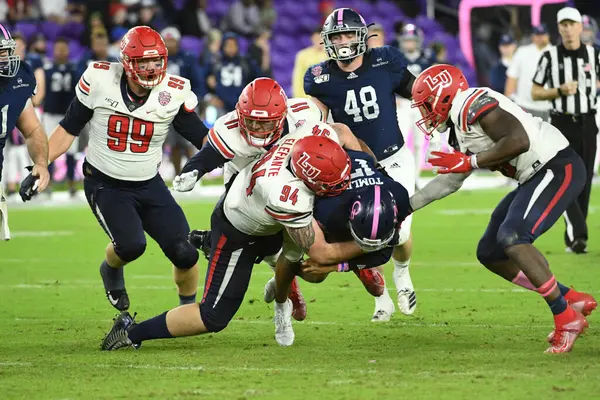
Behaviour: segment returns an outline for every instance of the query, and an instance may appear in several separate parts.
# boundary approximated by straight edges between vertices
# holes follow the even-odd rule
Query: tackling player
[[[414,157],[410,150],[406,148],[396,117],[396,94],[410,100],[414,77],[407,68],[408,62],[399,49],[388,46],[368,49],[366,44],[368,28],[361,15],[349,8],[341,8],[333,11],[325,21],[321,35],[330,60],[311,67],[305,74],[304,87],[305,91],[321,109],[326,120],[330,112],[334,121],[346,124],[354,134],[371,148],[379,162],[393,179],[402,184],[410,194],[414,193],[415,182]],[[416,298],[408,267],[412,250],[410,231],[412,215],[402,223],[399,244],[393,252],[394,274],[398,305],[402,313],[409,315],[415,312]],[[376,298],[374,315],[393,308],[393,303],[386,289],[383,296]]]
[[[312,217],[314,195],[337,195],[346,189],[350,181],[350,160],[345,151],[333,140],[327,137],[337,138],[326,124],[312,123],[283,138],[263,157],[243,169],[234,180],[230,188],[218,203],[211,217],[212,236],[210,257],[203,298],[199,305],[184,305],[136,325],[128,312],[121,313],[104,339],[101,348],[107,351],[140,344],[144,340],[194,335],[221,331],[226,327],[241,305],[248,286],[253,266],[257,259],[274,253],[284,245],[283,257],[296,262],[305,252],[322,263],[329,264],[336,263],[360,254],[361,250],[355,242],[329,244],[324,241],[322,232]],[[276,311],[286,316],[286,322],[276,334],[279,344],[292,345],[294,338],[291,329],[291,301],[287,300],[281,304],[276,303]],[[318,128],[321,135],[311,133]]]
[[[8,136],[16,126],[24,136],[29,154],[34,163],[30,173],[21,184],[20,193],[23,201],[30,200],[35,193],[43,191],[47,187],[49,180],[48,165],[48,141],[32,104],[32,98],[36,93],[36,80],[32,68],[26,63],[21,61],[20,57],[16,53],[17,44],[6,27],[0,23],[0,89],[0,127],[0,181],[2,176],[3,156],[3,150]],[[10,236],[7,207],[1,183],[0,185],[0,240],[9,240]]]
[[[450,128],[450,144],[457,150],[452,153],[433,152],[429,162],[439,168],[440,175],[411,197],[410,203],[413,210],[417,210],[458,190],[473,169],[482,168],[497,170],[519,182],[519,187],[507,195],[496,207],[486,230],[478,245],[477,258],[489,270],[518,286],[538,292],[548,304],[554,316],[555,329],[549,337],[550,346],[545,352],[561,353],[570,351],[575,341],[588,325],[584,315],[588,315],[597,307],[597,302],[589,295],[564,286],[555,279],[543,254],[533,246],[533,242],[553,225],[583,188],[586,173],[582,160],[568,145],[566,138],[553,126],[539,118],[527,113],[503,95],[488,88],[470,88],[463,74],[458,68],[448,65],[437,65],[427,69],[415,81],[412,90],[414,106],[420,110],[422,118],[417,125],[427,135]]]
[[[174,279],[177,285],[181,304],[194,303],[198,284],[197,251],[187,240],[189,227],[184,214],[158,173],[162,158],[162,149],[170,124],[183,136],[198,147],[202,147],[202,141],[208,131],[195,112],[197,97],[191,90],[189,80],[166,73],[167,51],[161,36],[149,27],[139,26],[129,30],[121,41],[121,63],[97,62],[91,63],[76,86],[76,96],[71,103],[65,117],[55,129],[50,139],[50,161],[53,161],[67,150],[86,123],[90,123],[90,138],[87,156],[83,166],[85,194],[93,213],[111,241],[106,249],[106,258],[102,263],[100,269],[108,301],[120,311],[129,309],[129,300],[124,283],[123,266],[139,258],[145,252],[146,244],[145,231],[158,243],[165,255],[174,265]]]

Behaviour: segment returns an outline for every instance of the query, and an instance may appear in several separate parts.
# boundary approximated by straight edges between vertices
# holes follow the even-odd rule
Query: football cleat
[[[132,343],[128,336],[130,330],[136,325],[135,320],[136,313],[132,318],[129,312],[125,311],[116,316],[113,321],[114,321],[112,328],[106,335],[103,340],[101,346],[101,350],[108,351],[118,350],[118,349],[131,347],[135,349],[139,348],[141,344],[136,344]]]
[[[210,257],[211,249],[211,230],[192,230],[189,234],[188,240],[193,246],[202,251],[207,261]]]
[[[108,300],[113,307],[120,311],[125,311],[129,309],[130,303],[126,289],[119,289],[117,290],[110,290],[106,291],[106,295]]]
[[[306,319],[307,313],[307,306],[304,298],[299,288],[297,277],[294,277],[294,280],[292,281],[291,290],[287,298],[292,302],[292,317],[298,321],[302,321]]]
[[[547,353],[553,354],[570,352],[573,346],[575,341],[585,330],[589,326],[587,321],[582,314],[570,307],[568,307],[566,311],[558,315],[554,315],[555,325],[555,329],[549,336],[550,347],[544,352]]]
[[[571,290],[564,295],[565,299],[572,308],[585,316],[589,315],[597,308],[598,304],[594,297],[589,294],[582,292],[578,292],[571,288]]]
[[[389,322],[393,313],[383,309],[379,309],[377,310],[376,310],[371,320],[371,322]]]
[[[264,297],[264,301],[267,303],[271,303],[275,300],[276,290],[276,285],[275,278],[274,276],[270,279],[269,279],[265,285],[263,293]]]
[[[416,296],[409,272],[408,267],[402,268],[394,268],[393,276],[397,291],[397,300],[398,306],[401,312],[406,315],[412,315],[416,309],[417,303]]]
[[[354,270],[354,272],[358,277],[363,284],[367,291],[374,297],[378,297],[382,295],[385,289],[385,281],[382,274],[377,269],[371,268],[366,269]]]
[[[295,338],[295,334],[293,329],[291,320],[292,310],[292,302],[288,298],[285,303],[275,303],[275,315],[274,319],[275,323],[275,338],[277,343],[281,346],[289,346],[293,345]]]

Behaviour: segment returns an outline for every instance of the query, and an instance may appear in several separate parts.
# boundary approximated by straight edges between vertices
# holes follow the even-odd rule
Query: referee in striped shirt
[[[598,129],[595,119],[597,81],[600,74],[600,54],[594,47],[582,44],[580,37],[582,30],[582,16],[576,8],[567,7],[560,10],[557,15],[558,28],[562,39],[562,44],[551,47],[541,55],[533,80],[532,95],[533,100],[550,100],[552,104],[550,115],[552,125],[558,128],[569,141],[571,147],[583,158],[587,172],[587,183],[576,201],[567,210],[565,216],[566,225],[565,240],[567,250],[577,253],[585,253],[587,248],[588,232],[586,221],[589,203]]]

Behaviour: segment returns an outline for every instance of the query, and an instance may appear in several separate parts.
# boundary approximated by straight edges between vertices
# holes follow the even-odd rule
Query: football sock
[[[100,267],[100,272],[103,282],[106,291],[113,290],[121,290],[125,288],[124,276],[123,267],[115,268],[110,267],[105,260],[104,260]]]
[[[537,292],[541,294],[544,298],[548,304],[553,314],[556,315],[560,314],[567,309],[567,303],[563,295],[561,293],[555,300],[549,300],[548,297],[555,288],[557,288],[557,284],[554,275],[549,280],[538,288]]]
[[[196,293],[193,294],[188,296],[182,295],[181,294],[179,295],[180,305],[191,304],[196,303]]]
[[[534,286],[522,271],[519,271],[518,275],[512,280],[512,283],[529,290],[535,290]],[[567,294],[571,289],[567,287],[559,282],[556,282],[562,296]]]
[[[166,316],[168,312],[164,312],[164,313],[142,322],[132,327],[128,334],[129,339],[136,344],[146,340],[169,338],[173,338],[173,335],[168,331],[166,320]]]

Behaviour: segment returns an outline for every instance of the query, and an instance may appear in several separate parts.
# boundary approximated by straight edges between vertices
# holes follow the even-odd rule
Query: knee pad
[[[227,327],[229,322],[230,322],[231,318],[228,319],[225,317],[214,308],[204,303],[200,303],[199,307],[200,311],[200,315],[203,322],[208,332],[214,333],[219,332],[223,330]]]
[[[146,245],[146,241],[142,242],[133,242],[115,245],[114,248],[115,254],[122,260],[126,262],[131,262],[135,260],[141,256],[145,251]]]
[[[197,263],[199,256],[197,249],[186,240],[182,240],[175,242],[163,249],[164,253],[175,266],[176,268],[183,269],[190,269]]]
[[[517,227],[507,224],[503,224],[499,227],[496,238],[499,245],[504,249],[514,245],[533,242],[526,236],[522,234]]]

